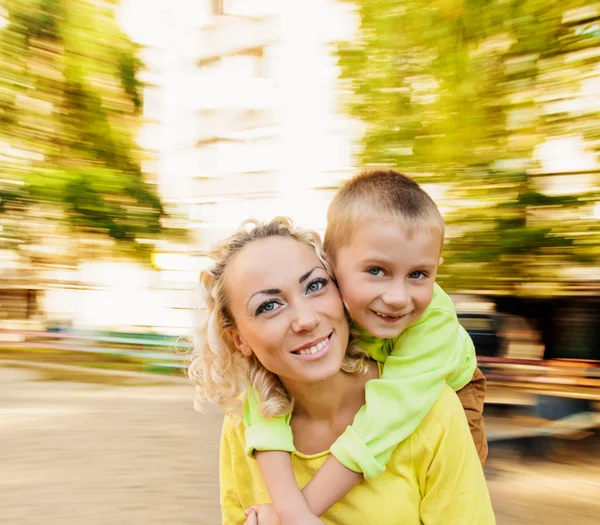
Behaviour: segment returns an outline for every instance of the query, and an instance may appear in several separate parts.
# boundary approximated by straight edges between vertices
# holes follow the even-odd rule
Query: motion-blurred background
[[[0,524],[219,523],[217,457],[220,416],[215,409],[202,416],[191,411],[192,391],[183,378],[187,335],[195,316],[197,274],[206,263],[202,251],[234,230],[244,219],[289,215],[301,226],[324,231],[326,209],[338,185],[362,167],[391,166],[418,179],[438,203],[449,225],[440,282],[454,297],[461,321],[472,336],[490,387],[486,412],[491,451],[487,472],[499,525],[600,523],[600,438],[600,155],[600,3],[580,0],[105,0],[0,0]]]

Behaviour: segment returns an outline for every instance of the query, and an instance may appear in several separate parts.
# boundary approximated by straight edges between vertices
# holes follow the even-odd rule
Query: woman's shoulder
[[[243,435],[243,422],[241,417],[237,417],[231,414],[226,414],[223,419],[222,432],[225,435],[230,436],[234,436]]]
[[[225,415],[223,421],[220,442],[221,454],[227,454],[232,462],[240,467],[248,461],[248,454],[246,448],[245,429],[242,418],[232,415]]]
[[[245,446],[244,427],[242,419],[233,415],[225,415],[222,426],[221,439],[222,443],[227,443],[230,448],[241,449],[243,450]]]
[[[462,436],[465,432],[469,434],[468,423],[463,408],[454,390],[447,385],[445,385],[439,397],[429,412],[425,417],[417,429],[416,434],[429,444],[437,442],[443,437],[450,438],[454,436]]]

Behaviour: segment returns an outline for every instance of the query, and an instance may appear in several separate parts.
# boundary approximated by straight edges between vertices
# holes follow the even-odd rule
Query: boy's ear
[[[245,357],[249,357],[254,353],[250,347],[247,343],[242,337],[236,329],[230,329],[229,334],[234,344],[240,351]]]
[[[438,267],[442,266],[444,262],[444,258],[443,257],[439,257],[438,266]]]

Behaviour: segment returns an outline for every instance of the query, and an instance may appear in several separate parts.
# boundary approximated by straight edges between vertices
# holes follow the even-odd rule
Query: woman
[[[289,220],[280,218],[252,229],[242,229],[212,254],[216,264],[201,273],[201,282],[208,310],[207,322],[197,335],[194,357],[188,375],[196,383],[197,401],[210,400],[219,404],[226,412],[221,445],[221,504],[224,524],[243,524],[246,520],[244,510],[255,504],[268,503],[268,496],[255,460],[245,454],[244,431],[238,417],[242,414],[242,397],[248,385],[252,385],[266,416],[289,416],[296,451],[291,459],[299,486],[304,486],[326,460],[330,446],[352,421],[356,413],[365,402],[365,383],[379,374],[378,366],[350,343],[349,322],[330,270],[321,253],[320,242],[316,234],[294,230]],[[469,524],[486,525],[495,523],[485,481],[462,408],[454,392],[448,387],[414,434],[397,447],[384,473],[369,482],[363,481],[322,516],[325,523],[430,524]],[[260,524],[271,522],[272,509],[259,505],[251,519]],[[310,523],[309,517],[297,517],[297,523]]]

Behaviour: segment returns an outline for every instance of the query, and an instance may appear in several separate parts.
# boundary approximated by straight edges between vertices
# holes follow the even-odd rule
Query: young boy
[[[371,479],[383,472],[395,447],[414,432],[434,404],[446,383],[457,391],[466,413],[477,450],[483,464],[488,453],[483,424],[483,403],[485,392],[485,378],[477,368],[473,343],[458,321],[452,301],[435,282],[438,268],[442,263],[441,253],[444,237],[444,222],[434,202],[415,181],[392,170],[361,173],[340,187],[330,206],[325,241],[326,255],[334,270],[340,291],[352,315],[358,344],[374,359],[384,363],[381,378],[368,382],[365,395],[367,402],[356,415],[353,423],[331,447],[332,454],[307,486],[300,492],[294,477],[289,453],[295,451],[288,418],[262,418],[256,398],[249,396],[245,406],[246,441],[249,454],[255,453],[269,494],[283,524],[321,522],[317,518],[364,478]]]

